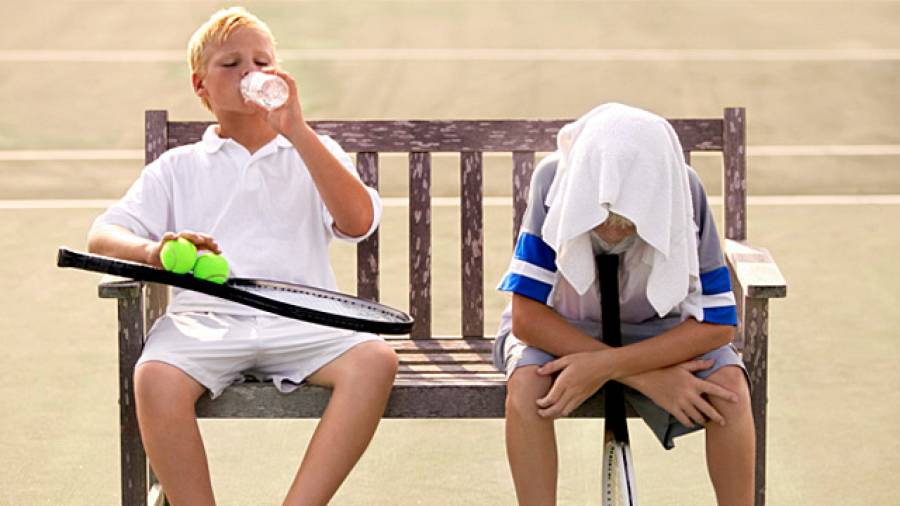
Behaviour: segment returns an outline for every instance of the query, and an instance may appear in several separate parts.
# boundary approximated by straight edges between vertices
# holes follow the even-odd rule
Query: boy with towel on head
[[[498,289],[512,293],[512,303],[504,310],[494,350],[494,365],[507,373],[506,429],[507,451],[519,505],[550,505],[556,503],[557,461],[554,420],[570,413],[611,379],[626,385],[625,397],[667,449],[674,447],[673,438],[705,427],[708,470],[720,505],[753,504],[755,441],[746,370],[731,343],[737,323],[735,300],[706,194],[696,173],[685,163],[678,137],[665,118],[622,104],[604,104],[560,130],[557,152],[543,160],[534,172],[527,207],[511,264]],[[611,348],[602,342],[600,293],[594,258],[601,253],[620,255],[619,292],[624,347]]]

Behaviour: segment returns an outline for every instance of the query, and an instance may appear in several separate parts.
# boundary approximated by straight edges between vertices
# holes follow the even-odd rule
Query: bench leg
[[[755,506],[761,506],[765,505],[766,471],[767,365],[768,333],[768,299],[746,299],[744,306],[744,360],[750,376],[751,402],[756,432],[756,449]]]
[[[146,506],[147,496],[147,472],[148,468],[145,451],[142,444],[137,420],[133,384],[134,366],[141,352],[143,341],[143,331],[144,327],[142,305],[139,297],[119,299],[119,383],[120,425],[121,493],[123,506]]]

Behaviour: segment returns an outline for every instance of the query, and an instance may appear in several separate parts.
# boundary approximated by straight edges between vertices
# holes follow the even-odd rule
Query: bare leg
[[[141,364],[135,371],[135,386],[136,408],[143,444],[154,471],[159,478],[169,502],[174,505],[213,505],[215,502],[211,485],[206,455],[196,419],[195,403],[206,389],[183,371],[166,363],[152,361]]]
[[[755,433],[748,387],[744,374],[738,367],[728,366],[720,369],[708,377],[708,380],[738,394],[739,399],[737,403],[731,403],[714,397],[709,400],[727,421],[724,427],[711,423],[706,425],[706,447],[708,471],[716,493],[718,505],[725,506],[752,505],[754,500],[755,460]]]
[[[368,341],[354,347],[309,377],[309,383],[331,387],[333,391],[330,401],[314,433],[300,467],[285,500],[284,505],[326,505],[362,455],[369,443],[383,414],[398,367],[397,356],[388,344],[380,341]]]
[[[557,480],[557,449],[553,421],[540,417],[537,413],[536,400],[546,395],[552,384],[552,378],[536,374],[537,366],[525,366],[516,369],[508,380],[506,406],[506,444],[509,463],[515,486],[518,504],[522,506],[543,506],[556,504]]]

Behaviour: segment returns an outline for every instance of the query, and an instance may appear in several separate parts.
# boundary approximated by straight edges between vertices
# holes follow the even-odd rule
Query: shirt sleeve
[[[708,204],[707,196],[703,187],[695,173],[691,171],[691,188],[694,195],[695,218],[698,226],[698,247],[701,293],[700,302],[702,306],[703,321],[708,323],[737,326],[737,321],[736,301],[732,290],[730,272],[725,262],[713,216]]]
[[[557,280],[556,253],[541,237],[541,231],[546,214],[545,195],[555,173],[556,159],[551,156],[543,160],[536,169],[532,178],[527,205],[523,218],[512,260],[497,289],[525,296],[548,305],[551,292]]]
[[[174,229],[173,217],[171,213],[172,205],[172,194],[171,189],[166,183],[167,179],[163,172],[163,161],[159,159],[145,167],[140,176],[131,186],[124,197],[110,207],[94,221],[92,228],[104,225],[118,225],[141,237],[152,240],[159,240],[165,232]]]
[[[382,214],[382,204],[378,192],[369,186],[365,186],[371,202],[373,211],[373,218],[372,223],[368,231],[362,235],[355,237],[344,234],[337,229],[334,225],[334,218],[323,202],[322,203],[324,222],[326,229],[335,237],[342,240],[353,243],[357,243],[362,241],[368,237],[376,230],[379,225]],[[337,142],[327,135],[320,135],[319,138],[323,144],[341,164],[349,172],[357,179],[361,180],[357,171],[350,157]]]

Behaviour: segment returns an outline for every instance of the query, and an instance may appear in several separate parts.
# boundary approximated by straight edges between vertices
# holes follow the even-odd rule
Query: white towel
[[[699,283],[699,270],[693,209],[686,167],[680,142],[670,124],[664,119],[652,113],[620,104],[603,104],[560,130],[557,141],[560,161],[546,200],[549,209],[542,230],[543,240],[557,252],[556,264],[560,272],[580,295],[586,292],[597,276],[588,231],[605,221],[610,210],[634,222],[639,237],[649,245],[641,259],[651,266],[646,297],[660,317],[666,315],[688,296],[690,285]]]

